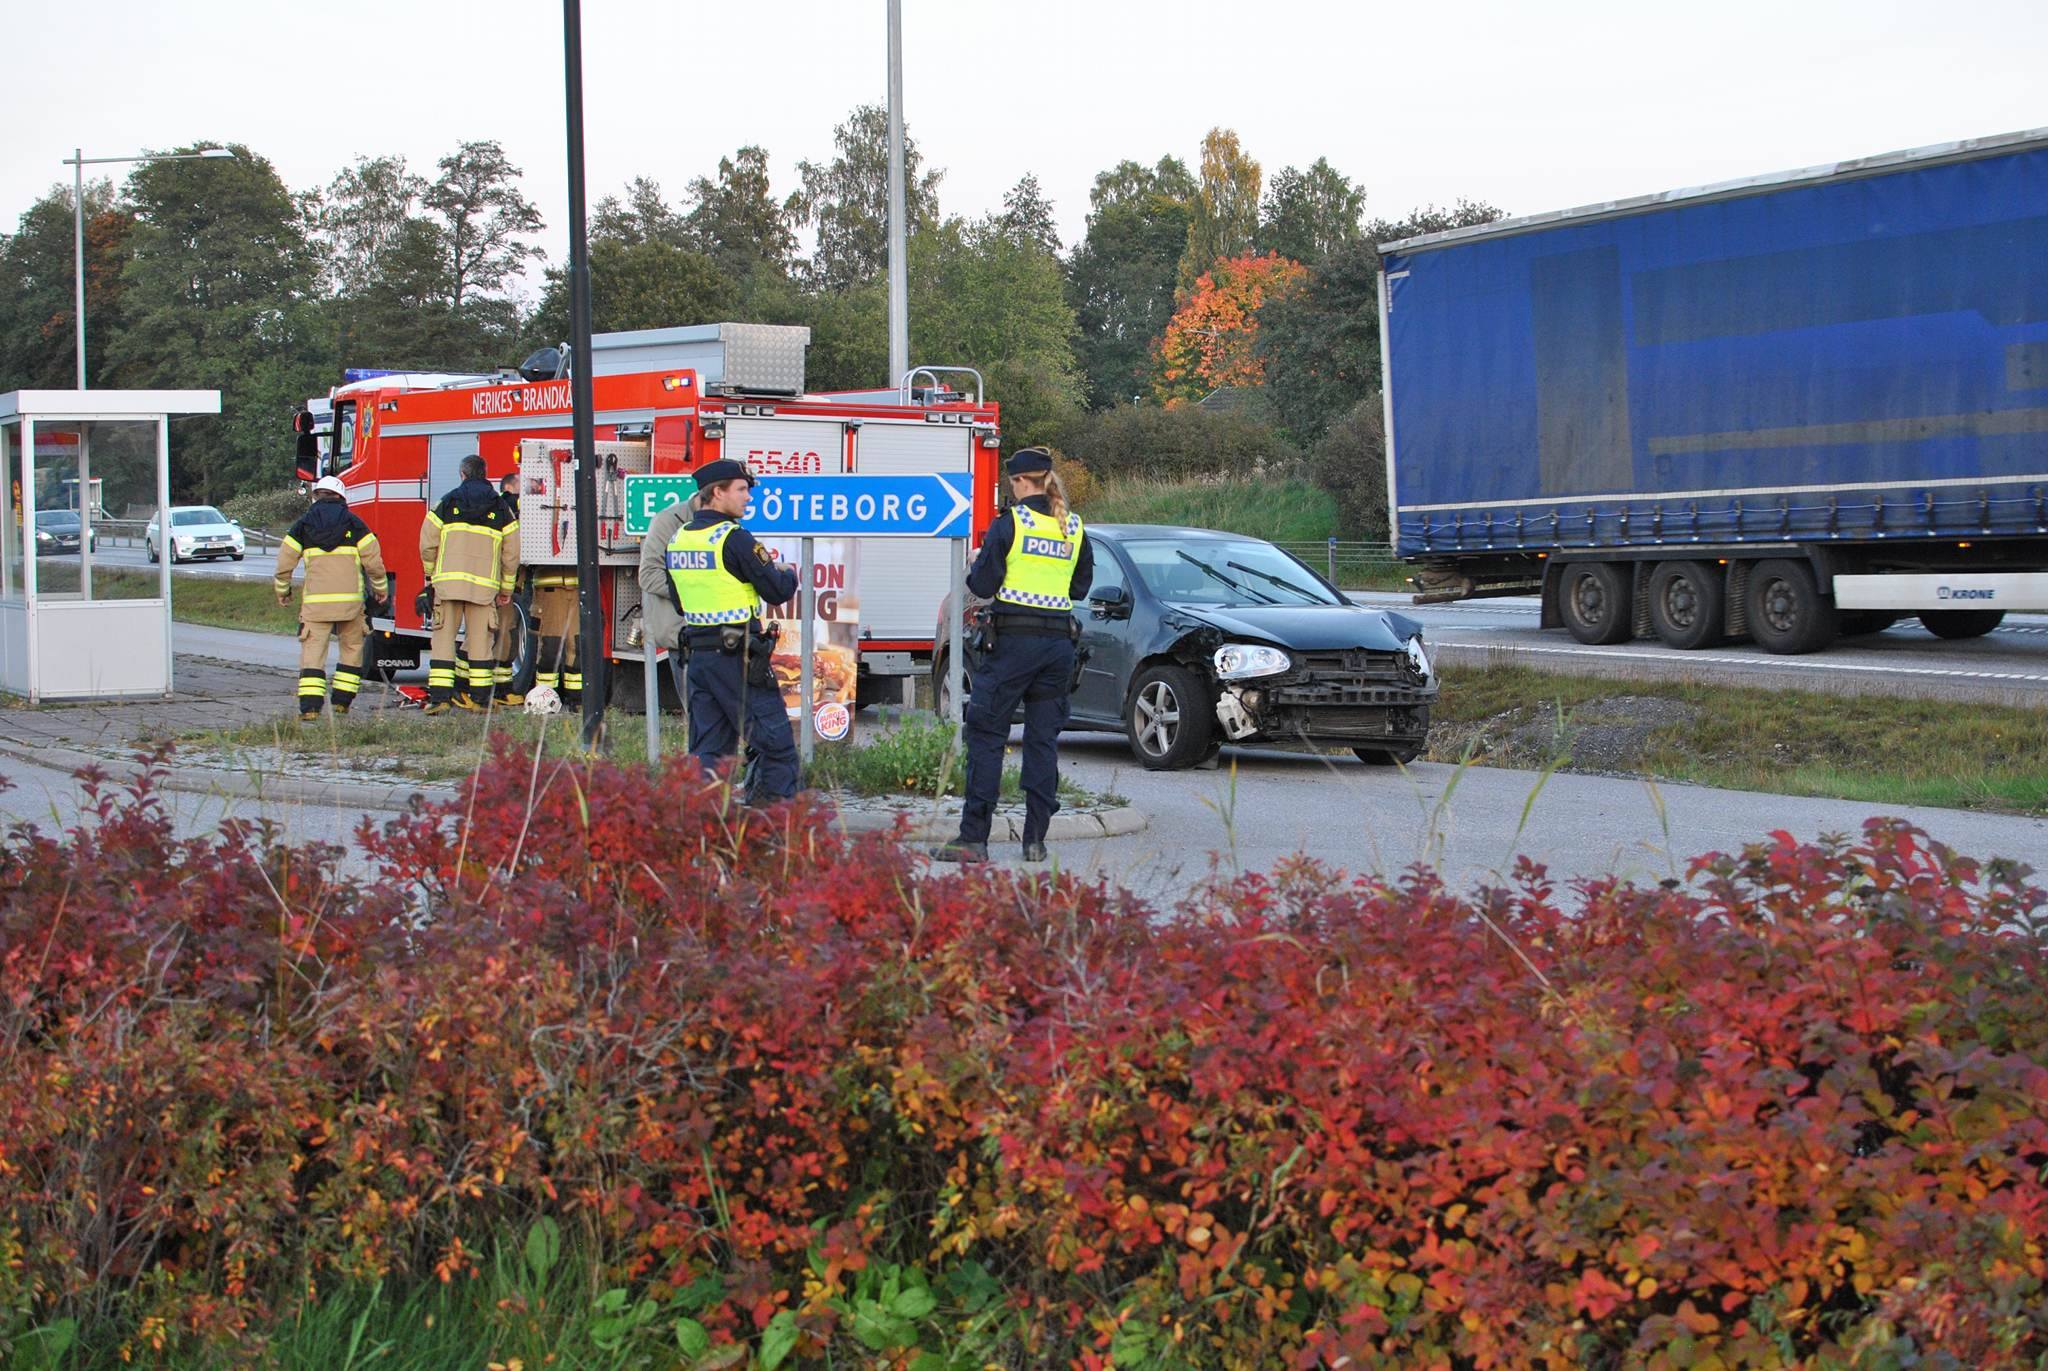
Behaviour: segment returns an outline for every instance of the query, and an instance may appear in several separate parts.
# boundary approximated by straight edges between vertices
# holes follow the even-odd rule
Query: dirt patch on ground
[[[1554,702],[1523,706],[1474,722],[1439,722],[1431,729],[1429,759],[1457,763],[1470,752],[1475,762],[1502,767],[1537,770],[1557,762],[1560,770],[1607,774],[1640,774],[1642,759],[1655,735],[1694,724],[1702,714],[1698,707],[1681,700],[1655,696],[1620,696],[1559,708]]]

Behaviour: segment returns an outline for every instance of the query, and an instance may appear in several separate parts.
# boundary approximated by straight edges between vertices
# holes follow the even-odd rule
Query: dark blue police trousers
[[[959,841],[985,844],[991,828],[993,807],[999,795],[1004,750],[1019,701],[1025,710],[1021,784],[1027,801],[1023,841],[1043,841],[1053,814],[1058,810],[1057,736],[1067,720],[1075,647],[1067,635],[1030,635],[999,630],[995,650],[972,671],[971,694],[964,715],[966,782]]]
[[[741,656],[692,646],[686,669],[691,753],[708,770],[736,753],[744,737],[746,756],[745,803],[760,804],[793,797],[799,785],[798,752],[781,695],[775,686],[746,686]]]

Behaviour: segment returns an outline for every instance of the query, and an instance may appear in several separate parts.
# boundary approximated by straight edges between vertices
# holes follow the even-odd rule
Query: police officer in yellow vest
[[[667,545],[666,562],[674,604],[683,618],[683,636],[688,650],[687,681],[691,752],[706,768],[743,751],[748,763],[745,800],[751,804],[790,798],[799,780],[796,744],[770,662],[774,641],[759,619],[762,604],[784,604],[797,593],[797,576],[739,524],[755,479],[742,462],[722,458],[697,469],[698,512],[679,528]]]
[[[460,461],[461,483],[448,493],[423,521],[420,538],[421,563],[432,589],[437,614],[430,647],[428,715],[444,713],[452,706],[479,711],[490,705],[495,681],[494,610],[509,606],[518,570],[518,520],[486,477],[483,459],[471,454]],[[458,682],[456,647],[458,629],[462,635],[465,664]]]
[[[288,604],[294,570],[302,559],[306,568],[300,615],[301,667],[297,686],[300,723],[315,721],[329,698],[336,716],[346,715],[359,691],[366,653],[367,627],[364,580],[367,575],[372,599],[388,601],[389,583],[378,540],[361,519],[348,510],[344,483],[330,475],[315,483],[313,505],[291,526],[279,547],[273,585],[279,604]],[[325,665],[329,636],[338,638],[339,652],[330,692]]]
[[[1092,582],[1092,555],[1080,517],[1069,510],[1049,452],[1030,447],[1014,453],[1007,467],[1014,506],[990,528],[967,578],[967,587],[975,596],[992,597],[993,649],[973,666],[970,698],[965,710],[966,784],[959,837],[933,852],[941,861],[984,862],[1011,720],[1021,701],[1025,715],[1021,784],[1027,801],[1022,854],[1026,861],[1046,860],[1045,836],[1057,807],[1057,737],[1067,718],[1076,652],[1072,603],[1085,598]]]

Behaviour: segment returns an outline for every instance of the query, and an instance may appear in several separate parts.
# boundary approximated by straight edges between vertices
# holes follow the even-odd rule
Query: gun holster
[[[995,650],[998,640],[992,610],[986,605],[968,610],[963,629],[964,658],[970,665],[985,663]]]

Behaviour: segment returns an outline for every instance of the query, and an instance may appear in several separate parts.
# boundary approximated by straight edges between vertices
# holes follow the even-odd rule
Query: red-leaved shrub
[[[62,836],[17,827],[0,847],[0,1341],[63,1314],[156,1348],[195,1342],[260,1362],[265,1328],[339,1279],[467,1279],[489,1234],[551,1215],[655,1302],[715,1275],[719,1298],[700,1318],[715,1344],[747,1343],[793,1315],[800,1355],[859,1350],[841,1298],[869,1263],[988,1271],[1003,1294],[979,1355],[1015,1367],[2035,1365],[2048,1355],[2048,1004],[2042,894],[2019,868],[1958,858],[1904,825],[1872,824],[1857,843],[1802,845],[1781,834],[1657,887],[1594,882],[1563,893],[1526,865],[1510,887],[1457,896],[1424,870],[1392,883],[1349,879],[1304,862],[1214,887],[1171,912],[1082,881],[983,869],[936,874],[894,837],[847,838],[802,803],[757,814],[687,763],[660,773],[498,756],[461,801],[359,831],[373,876],[345,878],[342,853],[236,823],[203,840],[177,840],[145,782],[122,792],[90,777],[97,818]]]

